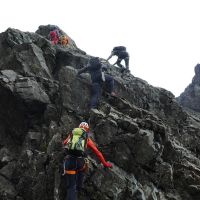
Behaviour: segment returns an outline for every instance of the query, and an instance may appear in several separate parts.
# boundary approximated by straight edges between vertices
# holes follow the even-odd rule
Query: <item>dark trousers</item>
[[[67,194],[65,200],[76,200],[76,192],[77,190],[81,190],[83,182],[84,174],[85,173],[81,170],[83,167],[85,162],[83,157],[78,157],[68,156],[65,162],[65,170],[75,170],[78,172],[75,174],[67,174],[65,175],[66,179],[67,187]]]
[[[90,108],[96,108],[99,97],[100,99],[101,94],[102,82],[94,82],[92,85],[92,94],[90,104]],[[105,81],[106,89],[108,93],[112,93],[113,91],[114,85],[114,81],[112,77],[106,74],[105,75]]]
[[[128,71],[129,67],[129,57],[125,57],[127,58],[124,58],[126,70],[127,69]],[[116,62],[116,63],[120,68],[124,68],[124,67],[121,63],[122,59],[118,58]]]

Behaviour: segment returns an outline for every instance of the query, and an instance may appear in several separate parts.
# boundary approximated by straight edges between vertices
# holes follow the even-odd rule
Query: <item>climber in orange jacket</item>
[[[113,166],[105,160],[102,154],[97,148],[93,141],[89,138],[88,134],[89,130],[89,126],[86,122],[82,122],[79,126],[79,128],[75,128],[68,136],[63,142],[64,146],[67,150],[67,155],[65,159],[64,166],[67,184],[67,193],[66,200],[76,200],[76,190],[79,191],[81,190],[83,181],[84,173],[87,167],[87,162],[85,150],[89,148],[93,151],[98,158],[100,160],[104,167],[109,168]]]

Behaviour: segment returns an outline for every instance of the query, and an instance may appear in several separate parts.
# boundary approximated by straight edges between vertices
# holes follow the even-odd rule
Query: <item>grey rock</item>
[[[17,192],[11,182],[4,178],[5,177],[0,176],[0,197],[2,200],[6,199],[10,200],[14,200],[17,195]]]
[[[177,97],[178,102],[183,106],[191,109],[198,112],[200,111],[199,101],[200,97],[200,80],[199,82],[200,75],[199,70],[200,72],[200,64],[197,64],[195,67],[195,74],[192,80],[192,81],[187,87],[184,92],[181,93],[179,97]]]
[[[11,70],[2,70],[1,73],[3,75],[7,77],[7,78],[10,82],[14,82],[17,78],[17,73],[15,71]]]
[[[16,82],[15,86],[15,90],[18,96],[19,95],[25,102],[30,103],[35,101],[40,103],[43,104],[48,104],[50,101],[48,96],[45,92],[35,80],[32,80],[28,78],[22,78],[17,82]]]
[[[200,199],[199,189],[200,181],[200,161],[199,157],[200,147],[200,117],[198,108],[200,85],[199,77],[200,71],[199,64],[195,69],[195,76],[192,83],[177,100],[172,93],[162,88],[153,87],[143,80],[130,74],[122,74],[118,69],[107,63],[108,68],[107,73],[114,77],[116,97],[109,97],[103,90],[97,109],[89,110],[89,104],[91,93],[91,80],[89,74],[84,74],[81,79],[77,77],[77,70],[86,65],[91,56],[87,54],[76,46],[75,42],[68,36],[69,44],[65,47],[58,45],[52,46],[48,36],[52,25],[42,26],[35,33],[23,32],[10,28],[0,35],[0,161],[0,199],[34,200],[47,199],[64,199],[66,192],[66,187],[63,175],[63,164],[64,152],[62,146],[62,142],[73,128],[78,126],[81,121],[87,121],[90,126],[90,135],[94,142],[107,160],[113,164],[113,169],[104,169],[99,163],[98,159],[88,151],[88,156],[90,161],[89,168],[84,180],[84,188],[78,195],[80,200],[168,200],[195,200]],[[67,34],[58,27],[62,34]],[[102,62],[106,62],[102,57]]]

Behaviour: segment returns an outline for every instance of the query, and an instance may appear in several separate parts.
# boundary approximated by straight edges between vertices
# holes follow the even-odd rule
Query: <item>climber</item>
[[[59,30],[57,29],[50,31],[49,36],[50,40],[52,44],[53,45],[54,45],[58,44],[59,38]]]
[[[102,154],[97,148],[95,144],[93,142],[88,135],[89,129],[89,125],[85,122],[81,122],[78,128],[73,129],[71,133],[68,134],[67,138],[63,141],[64,146],[67,150],[67,155],[65,159],[64,165],[64,169],[67,185],[67,191],[66,200],[75,200],[76,198],[76,191],[81,191],[82,187],[83,180],[84,174],[88,167],[88,159],[86,158],[86,154],[85,149],[89,148],[94,152],[105,168],[110,168],[113,166],[105,160]]]
[[[121,73],[122,72],[126,71],[129,72],[129,55],[127,51],[126,52],[126,47],[122,46],[116,46],[118,47],[114,47],[112,51],[110,56],[107,58],[107,62],[112,56],[116,56],[118,57],[116,62],[113,65],[117,64],[121,69]],[[121,63],[121,62],[123,59],[125,63],[125,68]]]
[[[105,82],[108,93],[112,96],[114,96],[116,95],[113,90],[114,86],[114,81],[112,77],[104,72],[105,71],[107,67],[101,63],[99,58],[98,57],[95,57],[91,58],[86,66],[79,70],[77,75],[80,76],[80,74],[88,72],[90,74],[92,81],[92,96],[90,102],[90,108],[92,109],[97,107],[97,102],[100,96],[101,91],[102,83]]]
[[[68,39],[66,35],[61,35],[59,39],[60,44],[65,47],[66,47],[68,43]]]

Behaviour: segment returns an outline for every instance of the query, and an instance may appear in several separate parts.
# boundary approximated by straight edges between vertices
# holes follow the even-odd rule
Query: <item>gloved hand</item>
[[[105,168],[112,168],[112,164],[111,164],[107,162],[103,164]]]

